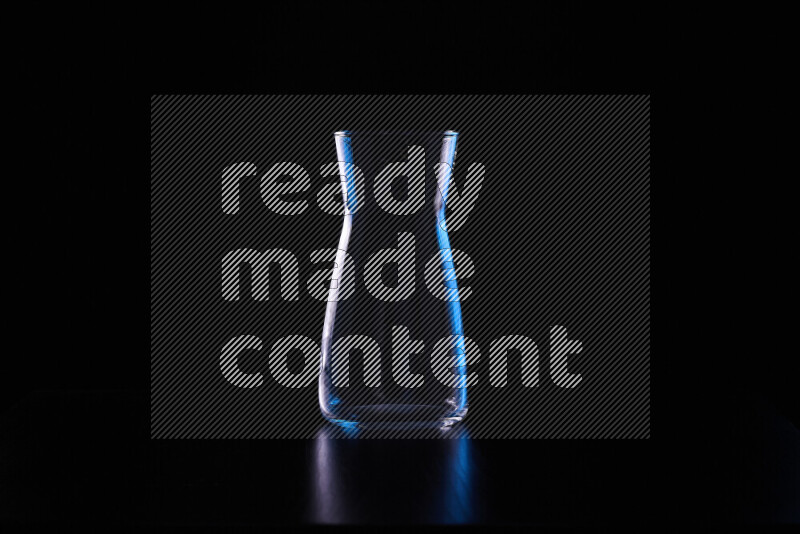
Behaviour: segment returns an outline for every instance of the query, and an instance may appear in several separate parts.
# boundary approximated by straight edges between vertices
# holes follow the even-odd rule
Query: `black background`
[[[13,19],[20,35],[11,48],[16,77],[6,85],[17,97],[8,103],[15,127],[7,204],[15,209],[7,230],[12,304],[4,378],[2,431],[4,444],[3,521],[88,522],[211,525],[292,524],[307,519],[305,459],[312,442],[149,442],[148,437],[149,351],[147,285],[147,178],[145,138],[148,98],[153,93],[651,93],[657,61],[652,14],[634,9],[549,3],[518,10],[396,4],[377,13],[370,4],[341,6],[203,7],[146,12],[97,4],[78,7],[34,5]],[[788,376],[771,355],[745,346],[737,355],[701,348],[700,341],[717,334],[712,327],[683,320],[692,301],[658,305],[663,322],[658,335],[666,347],[655,352],[656,395],[653,438],[648,441],[565,442],[497,441],[480,443],[481,512],[474,519],[483,524],[605,525],[618,528],[667,523],[680,525],[784,521],[797,498],[797,419]],[[414,447],[395,451],[397,487],[364,498],[353,521],[415,522],[414,511],[397,504],[414,495],[418,481],[397,471],[435,453]],[[682,260],[664,250],[659,284],[680,283],[665,268]],[[353,454],[370,465],[387,453],[361,444]],[[349,45],[347,67],[337,64],[335,48]],[[355,494],[372,475],[351,479]],[[457,50],[442,62],[442,48]]]

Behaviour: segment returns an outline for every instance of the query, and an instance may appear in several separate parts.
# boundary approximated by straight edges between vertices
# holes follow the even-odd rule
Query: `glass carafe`
[[[343,223],[331,279],[321,343],[322,350],[319,386],[320,411],[329,421],[346,426],[450,425],[463,419],[467,411],[466,351],[456,273],[460,255],[450,247],[446,211],[448,193],[454,186],[452,180],[458,132],[358,132],[342,131],[334,133],[341,190]]]

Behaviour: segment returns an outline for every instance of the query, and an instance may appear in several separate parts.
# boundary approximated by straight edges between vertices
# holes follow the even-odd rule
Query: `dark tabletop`
[[[584,526],[631,527],[667,523],[775,521],[797,521],[797,430],[787,421],[758,417],[763,429],[749,464],[721,452],[716,463],[706,461],[703,445],[695,442],[696,457],[654,445],[654,441],[486,440],[470,439],[468,422],[448,439],[389,440],[362,435],[343,439],[323,421],[314,440],[149,440],[147,394],[129,391],[35,391],[4,414],[0,426],[0,519],[12,523],[57,523],[141,525],[190,525],[423,524],[534,525],[541,527]]]

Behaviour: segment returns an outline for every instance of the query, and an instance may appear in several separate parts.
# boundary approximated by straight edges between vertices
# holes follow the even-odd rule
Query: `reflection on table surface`
[[[385,441],[382,437],[391,435],[391,431],[325,426],[318,433],[314,441],[311,473],[313,493],[310,517],[312,521],[322,523],[390,522],[453,523],[469,523],[476,519],[480,508],[473,490],[475,461],[468,429],[464,426],[430,430],[423,436],[430,439]]]

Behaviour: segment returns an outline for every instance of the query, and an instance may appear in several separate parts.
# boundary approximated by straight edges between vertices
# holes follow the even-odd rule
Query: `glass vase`
[[[462,420],[467,412],[466,354],[456,269],[460,254],[451,248],[447,225],[447,197],[451,189],[458,132],[359,132],[341,131],[334,134],[341,185],[340,198],[325,200],[340,203],[343,223],[332,272],[321,343],[322,350],[319,383],[319,399],[322,416],[341,426],[448,426]]]

